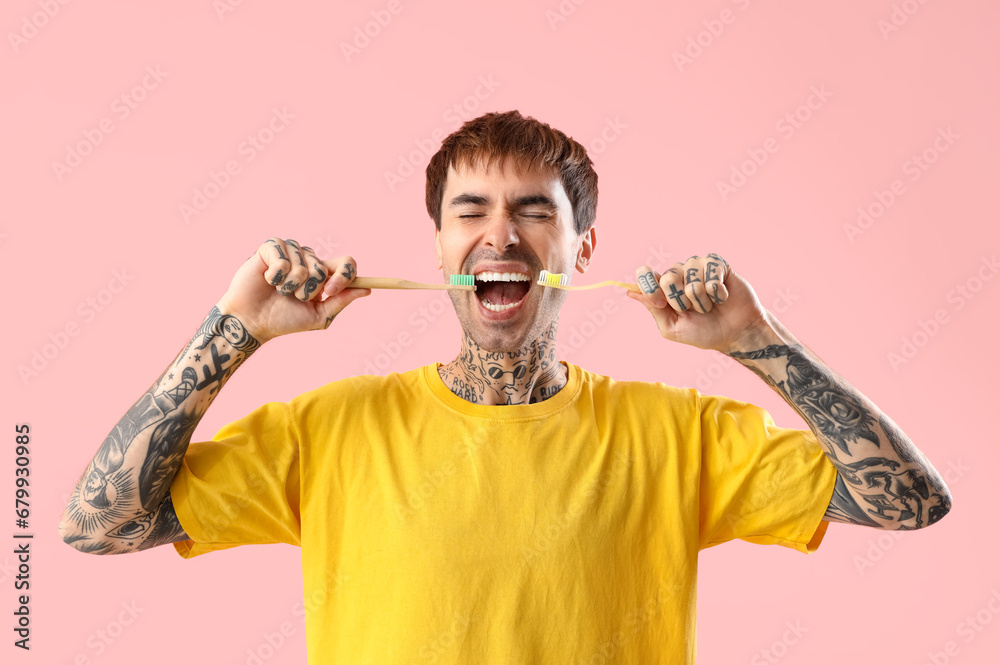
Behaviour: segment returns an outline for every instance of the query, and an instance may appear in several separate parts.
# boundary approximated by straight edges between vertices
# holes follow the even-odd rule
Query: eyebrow
[[[515,198],[512,203],[514,207],[540,206],[552,209],[557,211],[557,205],[552,199],[545,195],[538,193]],[[483,206],[491,203],[491,198],[482,194],[464,193],[453,198],[449,203],[449,207],[453,208],[465,205],[478,205]]]

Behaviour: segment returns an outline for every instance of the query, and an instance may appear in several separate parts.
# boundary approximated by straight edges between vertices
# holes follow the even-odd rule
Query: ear
[[[596,248],[597,243],[596,234],[596,229],[592,226],[582,235],[580,247],[577,253],[576,268],[580,273],[585,273],[588,268],[593,252]]]
[[[435,250],[438,261],[438,269],[441,269],[443,267],[442,256],[442,251],[440,237],[440,230],[435,228]]]

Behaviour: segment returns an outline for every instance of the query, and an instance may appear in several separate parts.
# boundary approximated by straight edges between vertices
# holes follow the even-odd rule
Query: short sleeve
[[[243,418],[223,426],[210,441],[191,443],[170,488],[170,492],[178,521],[191,539],[174,543],[176,551],[185,558],[240,545],[280,543],[301,545],[299,443],[288,403],[267,403]]]
[[[758,406],[720,396],[698,395],[701,424],[700,521],[700,548],[704,549],[736,538],[758,544],[777,544],[806,553],[816,551],[824,536],[829,523],[822,520],[833,494],[837,472],[811,431],[776,427],[769,413]]]

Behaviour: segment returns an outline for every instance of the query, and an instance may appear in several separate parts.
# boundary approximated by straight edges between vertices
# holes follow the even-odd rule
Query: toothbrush
[[[628,283],[612,280],[607,280],[599,283],[583,286],[569,286],[570,276],[560,273],[550,273],[546,270],[542,270],[539,277],[537,284],[544,286],[568,290],[587,290],[605,286],[619,286],[635,292],[641,292],[637,284],[633,283]]]
[[[375,277],[355,277],[346,288],[400,289],[427,289],[475,291],[474,275],[451,274],[449,284],[415,282],[397,278]]]

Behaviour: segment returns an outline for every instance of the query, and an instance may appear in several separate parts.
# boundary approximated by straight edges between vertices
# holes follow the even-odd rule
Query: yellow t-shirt
[[[488,406],[469,403],[448,391],[433,364],[389,376],[360,376],[333,382],[283,403],[269,403],[221,429],[210,442],[192,443],[170,488],[177,515],[190,540],[174,544],[184,558],[244,544],[283,543],[301,546],[308,653],[310,664],[534,663],[694,664],[697,551],[735,538],[811,552],[821,543],[828,524],[821,520],[833,492],[836,472],[810,431],[776,427],[767,411],[751,404],[658,383],[616,381],[568,363],[568,384],[549,400],[529,405]]]

